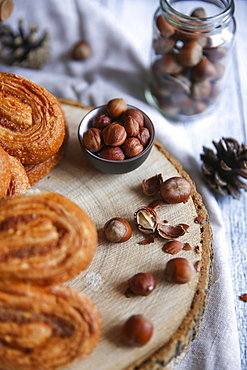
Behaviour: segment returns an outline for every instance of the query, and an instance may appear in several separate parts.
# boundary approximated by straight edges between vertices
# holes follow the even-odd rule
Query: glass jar
[[[217,102],[223,90],[227,75],[230,52],[232,48],[236,27],[234,16],[234,0],[200,0],[196,1],[186,0],[160,0],[160,6],[155,13],[153,21],[153,33],[151,63],[149,72],[147,88],[145,92],[147,101],[154,106],[170,119],[183,121],[198,117],[212,110]]]

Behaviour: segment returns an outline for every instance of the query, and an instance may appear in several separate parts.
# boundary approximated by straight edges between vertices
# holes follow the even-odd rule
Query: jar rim
[[[179,11],[171,5],[171,2],[175,2],[179,0],[160,0],[160,6],[161,10],[168,14],[171,18],[176,17],[176,20],[172,20],[178,25],[182,25],[187,28],[191,30],[198,26],[199,21],[200,23],[200,28],[203,29],[203,28],[207,29],[212,27],[214,28],[222,26],[227,24],[231,21],[234,11],[234,0],[219,0],[219,2],[225,6],[223,10],[218,13],[214,15],[202,18],[198,17],[196,18],[185,14]],[[210,2],[215,4],[216,1],[210,0]]]

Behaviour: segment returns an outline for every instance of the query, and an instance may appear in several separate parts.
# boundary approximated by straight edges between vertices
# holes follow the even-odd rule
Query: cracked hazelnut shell
[[[140,207],[135,211],[134,215],[135,223],[138,229],[139,230],[144,233],[148,234],[153,233],[156,231],[158,216],[154,209],[153,209],[149,207]]]
[[[145,196],[150,196],[157,194],[160,190],[160,187],[163,182],[163,179],[162,174],[158,174],[146,179],[145,178],[142,182],[142,190]]]

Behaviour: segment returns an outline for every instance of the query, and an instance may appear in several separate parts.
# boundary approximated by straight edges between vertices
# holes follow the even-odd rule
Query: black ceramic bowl
[[[90,128],[93,117],[101,113],[106,113],[106,104],[92,109],[89,113],[84,116],[79,125],[78,132],[79,141],[82,149],[85,155],[88,160],[94,167],[102,172],[112,174],[120,174],[129,172],[134,170],[144,163],[151,151],[154,141],[155,133],[155,129],[153,123],[145,113],[139,109],[131,105],[127,105],[127,109],[137,109],[143,114],[145,122],[145,127],[149,128],[150,135],[150,139],[148,144],[143,151],[143,152],[136,156],[119,161],[117,160],[110,160],[104,159],[86,149],[83,143],[83,135],[86,130]]]

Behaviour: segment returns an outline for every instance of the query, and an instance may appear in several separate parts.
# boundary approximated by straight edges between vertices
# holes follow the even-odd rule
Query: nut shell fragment
[[[173,255],[178,253],[183,249],[184,245],[185,244],[181,242],[176,240],[172,240],[164,245],[162,249],[165,252]]]
[[[151,196],[156,194],[159,192],[161,184],[163,183],[163,179],[162,174],[158,174],[142,181],[142,188],[144,195],[149,196]]]
[[[135,211],[134,216],[135,222],[137,227],[141,232],[149,234],[155,232],[156,230],[158,220],[158,216],[154,209],[153,209],[149,207],[140,207]]]
[[[186,233],[186,229],[184,228],[182,224],[174,226],[166,223],[164,224],[158,224],[157,227],[157,231],[159,235],[163,238],[168,239],[176,239],[182,236]]]
[[[170,204],[166,202],[161,199],[157,199],[153,201],[148,205],[148,206],[154,209],[158,209],[162,207],[167,206]]]

